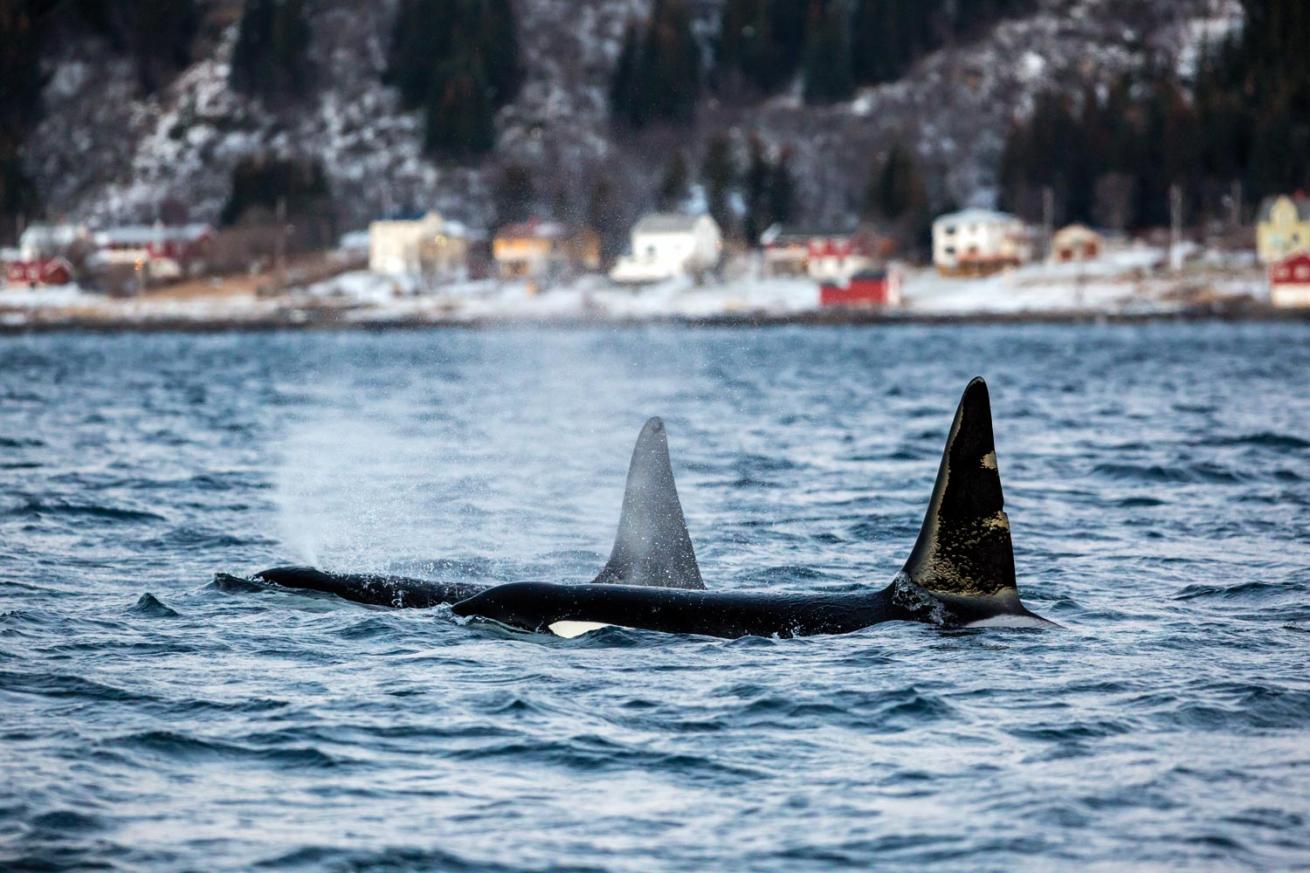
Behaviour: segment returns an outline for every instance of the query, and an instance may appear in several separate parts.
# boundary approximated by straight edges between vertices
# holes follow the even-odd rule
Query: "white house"
[[[18,246],[21,257],[25,259],[35,259],[63,255],[76,246],[87,242],[92,238],[85,225],[65,224],[32,224],[27,227],[20,236]]]
[[[1034,243],[1032,230],[1020,219],[1012,215],[985,209],[969,209],[941,216],[933,223],[933,258],[938,270],[944,274],[985,275],[1030,261],[1033,255]]]
[[[467,252],[467,235],[463,225],[445,220],[434,211],[419,217],[371,221],[369,228],[369,270],[375,273],[398,277],[414,277],[422,275],[447,278],[459,275],[463,270]]]
[[[720,228],[708,214],[692,215],[653,213],[643,217],[631,230],[631,253],[621,256],[609,275],[614,282],[635,284],[661,281],[683,275],[697,275],[713,269],[720,259],[722,244]]]

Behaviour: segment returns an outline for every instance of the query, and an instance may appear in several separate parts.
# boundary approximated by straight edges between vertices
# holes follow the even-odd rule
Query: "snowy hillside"
[[[1102,83],[1150,59],[1166,58],[1185,72],[1201,40],[1241,22],[1235,0],[1042,0],[1039,14],[1001,25],[974,44],[941,50],[925,58],[900,82],[861,91],[851,102],[811,108],[786,95],[746,109],[703,100],[693,131],[616,138],[609,124],[606,97],[609,77],[626,21],[646,13],[650,0],[516,0],[526,79],[518,97],[498,115],[499,145],[494,156],[472,166],[437,165],[421,154],[421,116],[400,110],[397,93],[380,82],[396,2],[366,3],[325,0],[312,5],[312,50],[319,86],[293,109],[276,112],[230,92],[226,75],[237,28],[230,22],[199,43],[195,62],[156,96],[139,98],[130,66],[91,36],[63,42],[49,55],[44,117],[27,141],[27,167],[51,214],[96,221],[152,221],[164,200],[185,204],[194,220],[214,220],[228,193],[233,167],[241,157],[258,153],[318,157],[329,175],[341,229],[356,227],[378,213],[428,206],[477,225],[491,218],[491,182],[500,167],[513,162],[531,170],[540,208],[582,214],[588,194],[602,176],[614,187],[624,219],[645,208],[673,146],[687,148],[693,157],[710,134],[727,130],[740,142],[755,132],[771,145],[792,147],[801,211],[810,221],[835,220],[851,215],[874,156],[897,136],[914,143],[942,189],[931,192],[938,203],[987,203],[993,196],[997,158],[1010,119],[1052,83]],[[706,0],[694,5],[702,31],[716,26],[718,3]],[[233,19],[231,2],[210,1],[209,19]]]

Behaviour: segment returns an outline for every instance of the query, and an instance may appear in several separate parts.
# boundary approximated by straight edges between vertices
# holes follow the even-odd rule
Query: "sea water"
[[[161,335],[55,335],[0,338],[0,869],[660,871],[665,870],[1303,868],[1310,864],[1310,325],[1198,325],[434,331]],[[458,623],[446,609],[387,611],[318,596],[213,583],[214,576],[300,561],[340,571],[389,571],[436,579],[587,581],[604,563],[617,522],[629,452],[646,416],[663,415],[686,516],[709,589],[854,592],[884,587],[912,547],[959,394],[974,374],[990,382],[998,452],[1024,602],[1065,628],[949,630],[895,622],[842,637],[725,640],[608,628],[565,640]]]

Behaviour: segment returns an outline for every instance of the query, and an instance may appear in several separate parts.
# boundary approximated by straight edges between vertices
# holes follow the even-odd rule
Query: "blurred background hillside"
[[[729,237],[752,240],[775,221],[838,224],[866,219],[922,242],[932,215],[966,206],[999,206],[1029,220],[1080,221],[1128,232],[1169,223],[1169,188],[1180,186],[1191,221],[1241,222],[1266,195],[1310,187],[1310,10],[1304,0],[506,0],[410,0],[361,4],[323,0],[0,0],[0,242],[12,242],[22,225],[38,219],[100,223],[201,222],[228,225],[265,219],[278,201],[326,240],[381,215],[432,209],[476,227],[493,227],[541,213],[598,228],[607,256],[618,252],[635,217],[653,208],[707,209]]]

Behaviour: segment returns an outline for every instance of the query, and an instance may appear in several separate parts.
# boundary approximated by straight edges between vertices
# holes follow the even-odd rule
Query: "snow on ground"
[[[698,284],[684,278],[641,287],[616,286],[601,276],[589,276],[537,292],[529,283],[488,279],[454,282],[427,289],[417,278],[403,279],[355,270],[272,297],[230,291],[209,296],[170,297],[166,289],[142,297],[114,299],[81,291],[74,285],[53,288],[0,290],[0,327],[92,321],[113,324],[164,322],[293,324],[329,321],[352,323],[410,322],[691,320],[730,317],[784,318],[816,312],[819,307],[818,283],[808,279],[736,278],[726,282]],[[1264,274],[1250,260],[1214,252],[1194,251],[1181,271],[1165,271],[1166,252],[1158,248],[1138,246],[1114,250],[1094,262],[1059,264],[1038,263],[979,279],[944,277],[931,268],[903,269],[902,307],[885,310],[888,315],[940,317],[1051,315],[1066,313],[1142,314],[1176,312],[1190,306],[1225,299],[1268,300]]]
[[[0,282],[0,309],[26,309],[50,307],[64,307],[76,305],[97,299],[94,295],[87,294],[75,284],[30,288],[25,286],[8,286]]]
[[[534,293],[526,283],[485,280],[448,284],[422,294],[417,284],[360,271],[347,273],[305,289],[304,294],[315,299],[340,301],[349,306],[351,320],[371,320],[439,318],[445,320],[615,320],[694,319],[754,315],[780,318],[818,310],[818,284],[812,280],[744,278],[720,284],[697,285],[684,278],[638,288],[615,286],[596,275]],[[1166,254],[1158,248],[1136,247],[1116,251],[1089,263],[1054,264],[1038,263],[980,279],[944,277],[931,268],[904,270],[904,314],[940,316],[1048,314],[1064,312],[1148,312],[1178,310],[1201,290],[1213,296],[1263,296],[1263,277],[1249,268],[1219,270],[1218,264],[1173,274],[1159,272]]]
[[[1118,263],[1108,258],[1097,262],[1058,264],[1033,264],[987,277],[972,279],[940,276],[935,270],[923,270],[906,277],[903,289],[907,309],[930,314],[1044,312],[1063,310],[1116,310],[1142,302],[1144,287],[1131,279],[1135,270],[1145,271],[1160,254],[1149,249],[1142,252],[1130,252]]]
[[[749,280],[699,286],[687,280],[675,280],[639,288],[616,286],[599,277],[585,277],[574,282],[534,293],[528,283],[481,280],[444,285],[433,293],[417,293],[414,284],[357,270],[304,289],[304,295],[317,299],[342,301],[353,307],[350,316],[353,320],[406,319],[429,317],[457,320],[556,320],[567,319],[624,320],[678,318],[688,319],[747,314],[787,315],[815,310],[818,304],[818,286],[810,280]]]
[[[1144,245],[1114,250],[1097,260],[1079,263],[1035,263],[984,278],[970,279],[940,276],[933,269],[917,271],[907,276],[902,290],[909,312],[936,315],[1051,313],[1070,312],[1133,313],[1178,310],[1198,296],[1263,298],[1267,296],[1263,274],[1241,259],[1205,257],[1194,246],[1183,253],[1203,263],[1172,273],[1160,272],[1168,256],[1164,250]]]

